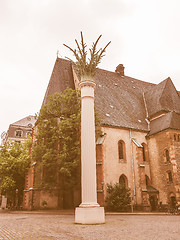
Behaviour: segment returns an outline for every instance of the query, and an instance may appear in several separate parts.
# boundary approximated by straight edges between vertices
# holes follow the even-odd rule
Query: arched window
[[[170,171],[168,171],[167,174],[168,182],[171,183],[173,182],[172,172]]]
[[[27,137],[32,136],[32,131],[27,131],[26,135]]]
[[[165,153],[166,162],[170,162],[169,150],[167,149],[166,148]]]
[[[120,140],[118,143],[118,150],[119,160],[124,160],[125,161],[126,160],[125,151],[125,145],[124,141]]]
[[[178,135],[178,141],[180,141],[180,135]]]
[[[128,182],[127,178],[123,173],[119,178],[119,184],[123,186],[128,187]]]
[[[143,143],[141,144],[142,146],[142,153],[144,163],[146,161],[148,161],[148,155],[147,144]]]
[[[146,180],[146,187],[151,185],[151,182],[148,176],[146,175],[145,174]]]
[[[176,198],[174,193],[172,191],[169,195],[170,202],[170,206],[171,208],[175,208],[176,206]]]

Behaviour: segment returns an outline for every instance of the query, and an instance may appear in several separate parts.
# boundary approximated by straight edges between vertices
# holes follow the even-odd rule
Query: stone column
[[[94,106],[94,90],[96,85],[94,81],[90,78],[86,77],[86,78],[81,79],[80,85],[81,91],[81,190],[82,202],[78,208],[76,208],[75,215],[75,223],[88,224],[93,224],[104,223],[105,221],[104,208],[99,206],[97,202],[97,194],[96,171],[96,152],[95,133],[95,129]]]

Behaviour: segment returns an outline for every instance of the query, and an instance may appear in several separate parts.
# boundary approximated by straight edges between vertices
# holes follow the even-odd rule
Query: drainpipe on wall
[[[136,194],[135,179],[135,175],[134,164],[133,149],[132,142],[131,129],[130,130],[130,139],[131,153],[132,167],[132,171],[133,181],[133,185],[134,199],[134,204],[136,204]],[[133,205],[132,207],[132,212],[133,210]]]

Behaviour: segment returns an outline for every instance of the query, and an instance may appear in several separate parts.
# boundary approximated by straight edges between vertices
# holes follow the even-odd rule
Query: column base
[[[105,218],[104,207],[77,207],[75,211],[75,223],[80,224],[101,224],[105,223]]]

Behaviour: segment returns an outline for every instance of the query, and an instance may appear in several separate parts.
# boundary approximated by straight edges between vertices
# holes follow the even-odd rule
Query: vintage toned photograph
[[[0,240],[137,240],[180,240],[180,28],[180,0],[175,0],[0,0],[0,140]]]

